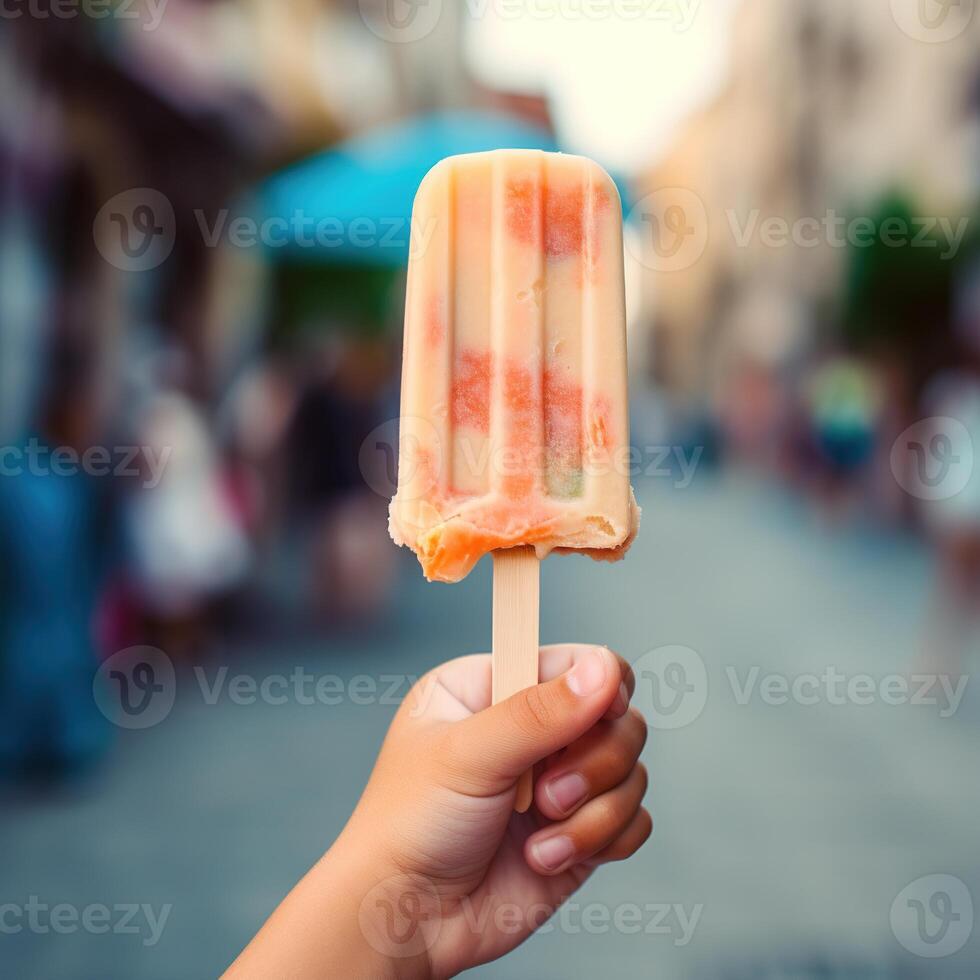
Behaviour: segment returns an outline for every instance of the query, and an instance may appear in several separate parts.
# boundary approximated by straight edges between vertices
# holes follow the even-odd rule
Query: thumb
[[[446,743],[454,771],[466,774],[467,783],[477,782],[481,790],[495,793],[504,791],[534,764],[574,742],[602,718],[618,695],[623,678],[619,660],[609,649],[602,647],[580,647],[570,669],[555,679],[527,689],[452,726]]]

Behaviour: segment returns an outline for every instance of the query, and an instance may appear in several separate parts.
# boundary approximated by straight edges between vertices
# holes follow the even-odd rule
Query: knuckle
[[[459,749],[459,742],[450,728],[443,728],[432,736],[431,749],[431,757],[436,763],[438,767],[449,773],[453,773],[466,768]]]
[[[645,843],[650,837],[652,833],[654,825],[652,815],[645,809],[641,809],[640,814],[640,819],[641,831],[639,837],[639,841],[637,849]]]
[[[636,836],[629,841],[626,845],[620,848],[612,860],[621,861],[628,859],[638,852],[651,836],[652,830],[652,819],[647,811],[643,810],[639,816]]]
[[[588,767],[600,777],[599,781],[608,787],[618,785],[638,764],[638,759],[646,740],[647,729],[645,725],[632,720],[622,719],[615,728],[601,738],[588,754]]]
[[[647,810],[642,809],[637,816],[635,828],[628,835],[629,839],[620,847],[616,860],[624,860],[633,856],[650,838],[653,828],[652,818]]]
[[[607,797],[603,797],[593,802],[592,815],[596,826],[605,829],[615,825],[621,821],[621,806],[613,800]]]
[[[408,748],[405,767],[407,772],[419,766],[419,760],[423,760],[422,770],[431,781],[465,792],[480,784],[486,773],[484,759],[474,757],[467,744],[450,725],[428,736],[427,740]]]
[[[635,750],[637,754],[642,750],[646,743],[649,732],[646,722],[642,715],[633,708],[624,718],[624,725],[631,743],[635,746]]]
[[[606,747],[596,754],[590,767],[601,777],[600,782],[606,787],[616,786],[627,776],[635,762],[621,751],[620,747],[615,745]]]
[[[639,786],[639,797],[641,798],[645,795],[649,785],[649,776],[647,768],[642,763],[638,763],[636,767],[637,778]]]
[[[647,719],[640,709],[631,705],[627,713],[626,717],[630,719],[632,723],[642,726],[644,730],[644,741],[649,733],[649,727]]]
[[[536,735],[549,730],[554,726],[555,714],[554,708],[540,686],[535,686],[525,691],[522,697],[514,699],[512,709],[513,719],[519,728],[524,732],[531,735]]]

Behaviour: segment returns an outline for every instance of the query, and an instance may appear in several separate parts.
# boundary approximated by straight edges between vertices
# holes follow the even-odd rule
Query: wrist
[[[428,952],[439,921],[423,882],[400,873],[345,833],[293,889],[226,974],[227,980],[265,980],[268,976],[343,977],[347,980],[431,980],[432,974]]]
[[[372,843],[344,833],[313,870],[317,890],[333,897],[326,901],[342,927],[343,945],[355,955],[357,962],[374,965],[371,971],[362,966],[365,976],[380,977],[386,980],[431,980],[432,973],[429,953],[438,935],[440,921],[438,897],[429,882],[422,876],[405,872],[372,850]]]

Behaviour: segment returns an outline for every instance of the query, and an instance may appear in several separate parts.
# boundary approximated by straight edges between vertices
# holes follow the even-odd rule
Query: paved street
[[[954,875],[980,900],[980,688],[968,689],[953,717],[941,718],[943,704],[886,704],[879,691],[841,705],[822,679],[831,667],[846,677],[909,673],[917,656],[931,567],[916,542],[824,526],[795,500],[758,485],[706,477],[681,491],[660,480],[641,489],[645,528],[629,560],[616,568],[557,558],[544,566],[542,638],[604,641],[643,666],[637,702],[652,708],[685,689],[652,650],[678,644],[689,683],[702,662],[708,679],[665,720],[689,724],[653,733],[646,750],[656,835],[635,861],[600,872],[577,897],[574,913],[506,960],[473,973],[484,980],[760,977],[963,978],[980,974],[980,929],[955,956],[923,959],[904,950],[889,923],[893,903],[907,885],[928,874]],[[41,796],[3,800],[0,902],[141,903],[173,906],[158,943],[146,948],[144,935],[0,936],[0,974],[18,979],[169,980],[214,976],[226,965],[282,895],[338,832],[356,799],[392,712],[392,705],[235,705],[225,697],[209,705],[190,673],[181,676],[175,711],[149,731],[124,733],[103,770],[90,782]],[[258,678],[302,666],[314,674],[418,674],[444,658],[488,647],[490,579],[486,566],[457,588],[427,586],[406,554],[402,589],[392,619],[369,636],[236,654],[221,659]],[[642,910],[642,931],[602,923],[629,904]],[[805,696],[780,705],[779,690],[801,675],[814,675]],[[915,938],[900,921],[897,931],[914,945]]]

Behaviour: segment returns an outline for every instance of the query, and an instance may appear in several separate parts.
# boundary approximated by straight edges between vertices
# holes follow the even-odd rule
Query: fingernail
[[[604,682],[606,674],[606,667],[604,658],[598,650],[592,650],[580,659],[568,676],[567,683],[572,692],[581,697],[593,695],[600,690]]]
[[[545,792],[552,803],[561,813],[566,813],[587,797],[588,789],[588,783],[581,774],[574,772],[565,774],[549,782],[545,788]]]
[[[627,712],[629,705],[629,695],[625,683],[621,683],[618,694],[613,706],[613,712],[620,716]]]
[[[560,835],[542,840],[533,844],[531,849],[535,862],[541,867],[550,871],[559,870],[573,855],[575,850],[573,841],[568,836]]]

